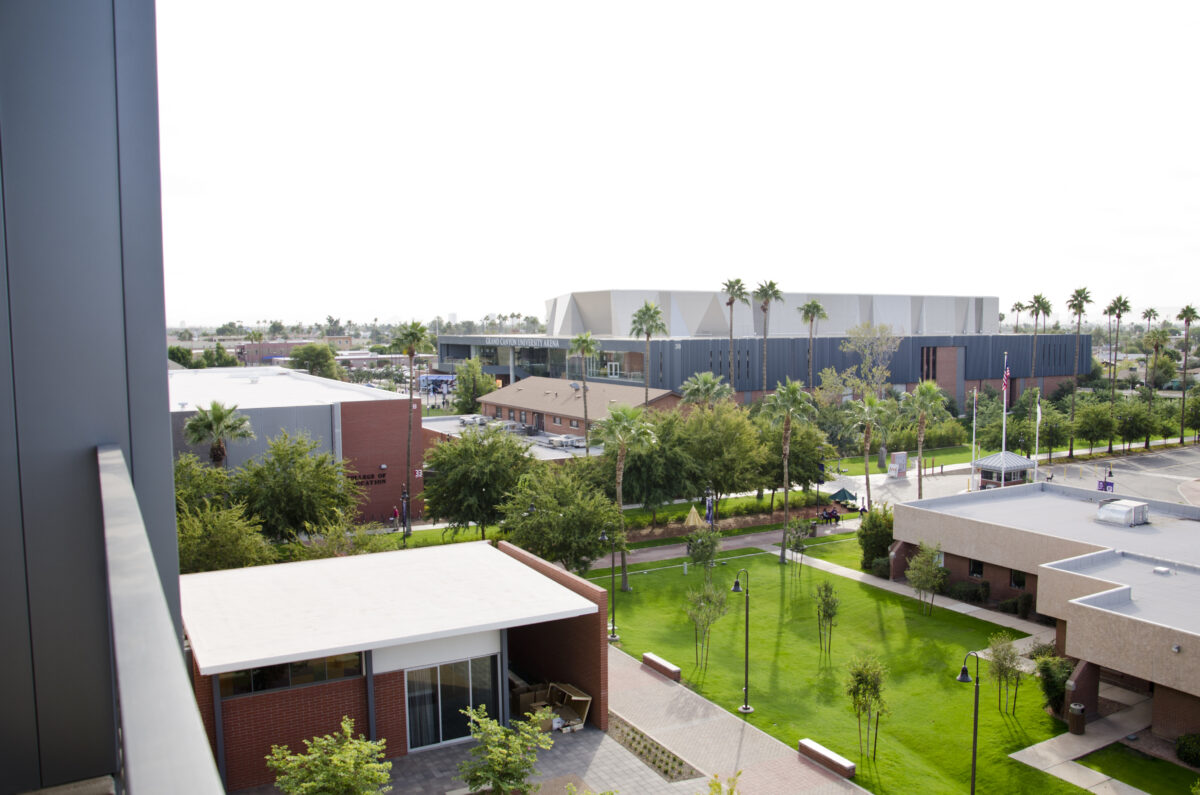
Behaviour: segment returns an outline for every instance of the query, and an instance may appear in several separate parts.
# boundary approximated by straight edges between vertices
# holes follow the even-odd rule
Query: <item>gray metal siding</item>
[[[231,468],[240,466],[252,459],[261,457],[267,451],[269,440],[286,431],[294,437],[304,432],[318,443],[315,453],[335,453],[334,438],[333,405],[314,405],[307,406],[243,409],[238,410],[249,417],[251,428],[255,434],[254,440],[226,441],[227,466]],[[172,441],[176,453],[191,452],[206,463],[209,459],[209,445],[188,445],[184,439],[183,426],[196,412],[172,412],[170,419]]]

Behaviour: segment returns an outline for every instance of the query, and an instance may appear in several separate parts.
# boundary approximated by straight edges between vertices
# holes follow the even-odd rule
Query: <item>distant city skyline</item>
[[[375,0],[332,7],[307,0],[191,3],[165,0],[157,4],[167,325],[321,321],[328,315],[363,323],[517,312],[544,318],[546,300],[562,293],[603,289],[716,290],[725,279],[776,280],[784,291],[998,296],[1008,325],[1011,303],[1044,293],[1064,323],[1069,293],[1087,285],[1095,300],[1087,317],[1102,323],[1102,308],[1118,292],[1132,301],[1131,322],[1151,306],[1165,319],[1199,298],[1200,188],[1200,50],[1200,5],[1058,2],[1026,7],[946,2],[837,5],[767,2],[746,6],[672,2],[585,6],[548,2],[401,5]]]

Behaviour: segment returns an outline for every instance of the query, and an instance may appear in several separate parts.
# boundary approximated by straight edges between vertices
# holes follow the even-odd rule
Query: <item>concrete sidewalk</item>
[[[725,778],[740,770],[739,791],[751,795],[791,795],[795,793],[833,793],[866,792],[862,788],[800,756],[796,748],[784,744],[754,726],[745,718],[726,710],[687,688],[653,671],[617,648],[609,647],[609,709],[707,776],[715,774]]]

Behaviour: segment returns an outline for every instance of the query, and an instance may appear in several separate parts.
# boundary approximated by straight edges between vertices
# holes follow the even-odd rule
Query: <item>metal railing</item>
[[[98,446],[97,451],[107,566],[111,639],[116,677],[121,754],[120,780],[126,793],[224,793],[223,787],[196,702],[124,455],[117,445]]]

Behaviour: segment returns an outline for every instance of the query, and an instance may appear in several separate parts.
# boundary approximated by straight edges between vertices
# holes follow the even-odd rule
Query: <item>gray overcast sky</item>
[[[1200,297],[1200,3],[1006,2],[505,2],[307,2],[303,0],[158,0],[159,66],[167,323],[345,318],[362,321],[517,313],[544,316],[544,299],[570,291],[613,288],[717,289],[725,279],[776,280],[785,291],[999,295],[1002,307],[1044,291],[1059,312],[1072,289],[1088,285],[1100,308],[1116,293],[1166,313]]]

